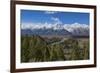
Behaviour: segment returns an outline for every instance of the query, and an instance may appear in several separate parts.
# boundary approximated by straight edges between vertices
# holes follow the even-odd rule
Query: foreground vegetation
[[[35,35],[31,36],[22,36],[21,39],[21,62],[38,62],[53,61],[57,61],[72,60],[84,60],[89,59],[89,41],[88,37],[87,39],[82,39],[66,38],[56,38],[58,37],[50,38],[45,38]]]

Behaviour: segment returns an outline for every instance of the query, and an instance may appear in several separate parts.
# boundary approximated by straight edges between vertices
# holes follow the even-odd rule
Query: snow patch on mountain
[[[75,24],[65,24],[64,23],[63,28],[70,32],[72,32],[76,29],[87,29],[85,30],[89,29],[89,25],[85,24],[73,23]]]

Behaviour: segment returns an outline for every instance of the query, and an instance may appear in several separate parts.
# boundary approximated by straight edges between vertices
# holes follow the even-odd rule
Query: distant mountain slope
[[[60,30],[47,29],[37,29],[33,30],[27,29],[22,30],[24,29],[21,30],[22,35],[28,34],[29,35],[72,35],[70,32],[64,29]]]
[[[21,32],[22,35],[27,35],[25,34],[32,35],[62,35],[66,36],[64,35],[69,36],[89,36],[89,25],[83,24],[76,23],[72,24],[63,24],[65,25],[61,24],[59,24],[49,25],[51,24],[47,25],[40,25],[42,26],[37,25],[33,26],[34,25],[28,25],[26,26],[22,25]]]

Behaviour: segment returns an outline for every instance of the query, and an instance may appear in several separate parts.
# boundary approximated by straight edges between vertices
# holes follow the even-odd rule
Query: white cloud
[[[55,21],[60,21],[59,18],[55,17],[50,18]]]
[[[52,17],[51,20],[53,20],[55,24],[62,24],[62,22],[59,18],[55,17]]]
[[[45,11],[45,14],[54,14],[58,12],[55,11]]]

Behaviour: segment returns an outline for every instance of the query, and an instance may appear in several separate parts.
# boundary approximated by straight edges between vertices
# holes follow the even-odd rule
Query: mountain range
[[[73,23],[75,24],[50,24],[44,23],[46,24],[41,24],[43,25],[39,24],[35,25],[31,24],[25,25],[21,25],[21,34],[24,35],[28,34],[29,35],[57,35],[72,36],[89,36],[89,25],[85,24]]]

